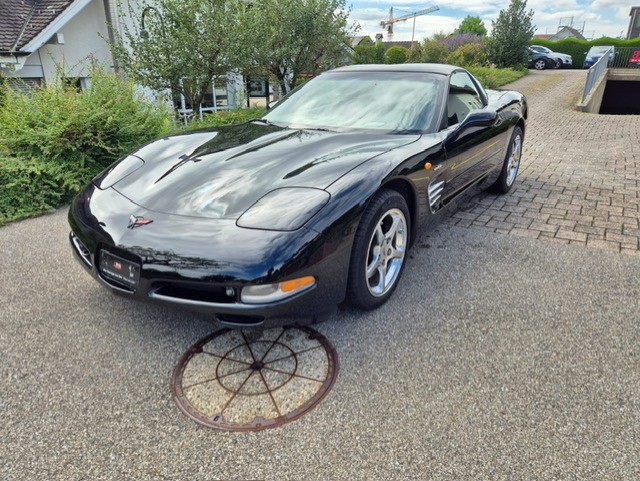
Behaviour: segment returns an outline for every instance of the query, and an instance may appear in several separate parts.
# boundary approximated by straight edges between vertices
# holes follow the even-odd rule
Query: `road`
[[[0,396],[0,480],[120,480],[137,479],[250,480],[415,480],[640,480],[640,256],[588,247],[588,243],[562,244],[471,223],[458,224],[453,210],[438,228],[420,235],[398,290],[390,302],[371,314],[345,310],[317,327],[337,348],[341,368],[335,387],[314,411],[280,428],[254,433],[229,433],[207,430],[184,417],[173,402],[168,379],[180,356],[191,344],[216,329],[213,325],[189,314],[116,298],[92,280],[72,258],[67,239],[65,210],[0,228],[0,341],[2,390]],[[538,80],[549,90],[566,88],[565,72],[545,72],[521,81],[536,113],[534,89]],[[541,126],[531,121],[529,139],[540,135]],[[480,197],[471,200],[466,212],[480,205]],[[531,152],[522,162],[538,162]],[[530,181],[524,168],[521,183]]]

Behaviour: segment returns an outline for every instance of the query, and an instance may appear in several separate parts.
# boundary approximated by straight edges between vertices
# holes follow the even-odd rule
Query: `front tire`
[[[404,268],[410,235],[410,217],[406,201],[402,195],[395,191],[383,189],[372,198],[363,215],[355,235],[350,262],[347,295],[347,301],[354,307],[365,310],[370,310],[378,307],[387,301],[395,289]]]
[[[512,187],[515,182],[519,168],[522,152],[522,148],[524,135],[522,129],[519,127],[515,127],[510,142],[500,175],[496,181],[491,187],[492,191],[499,194],[506,194]]]

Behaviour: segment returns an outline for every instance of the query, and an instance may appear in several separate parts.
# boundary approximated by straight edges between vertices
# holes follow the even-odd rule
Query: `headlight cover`
[[[92,181],[99,189],[103,190],[112,186],[144,165],[144,161],[138,157],[131,155],[129,155],[116,162],[95,177]]]
[[[239,227],[264,230],[285,231],[295,231],[301,227],[326,205],[330,198],[330,193],[320,189],[303,187],[287,187],[274,190],[262,197],[239,217],[236,223]]]
[[[312,275],[304,277],[273,284],[257,285],[244,287],[241,292],[241,301],[247,304],[259,304],[276,302],[282,300],[313,288],[316,284],[316,280]]]

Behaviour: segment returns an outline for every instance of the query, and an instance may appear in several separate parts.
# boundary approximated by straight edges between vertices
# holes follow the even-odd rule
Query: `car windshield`
[[[371,130],[401,133],[414,132],[435,132],[447,77],[442,75],[413,72],[394,72],[368,71],[366,72],[336,72],[320,75],[289,94],[272,110],[263,119],[278,124],[282,124],[294,128],[317,128],[335,130]]]
[[[594,54],[602,54],[606,52],[613,47],[607,46],[603,46],[601,47],[592,47],[591,49],[591,53]]]

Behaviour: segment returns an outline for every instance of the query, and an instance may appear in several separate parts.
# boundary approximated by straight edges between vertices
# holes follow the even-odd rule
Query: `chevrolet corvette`
[[[289,93],[262,117],[243,124],[170,135],[148,143],[110,166],[79,193],[69,210],[70,240],[75,257],[102,285],[118,295],[200,311],[224,325],[245,329],[310,323],[326,319],[343,303],[368,311],[386,302],[397,287],[420,226],[428,226],[441,210],[474,185],[505,194],[513,187],[519,168],[528,111],[525,96],[515,91],[486,90],[463,68],[441,64],[353,65],[325,72]]]

